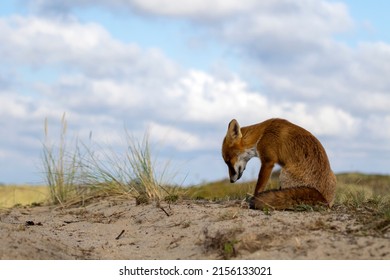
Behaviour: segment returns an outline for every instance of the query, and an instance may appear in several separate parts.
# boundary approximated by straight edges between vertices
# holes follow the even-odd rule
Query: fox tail
[[[250,200],[249,205],[250,209],[263,209],[268,208],[272,209],[281,210],[287,209],[301,204],[316,205],[324,205],[329,206],[329,203],[325,199],[321,193],[317,189],[310,187],[293,187],[277,190],[270,190],[262,192],[257,195]]]

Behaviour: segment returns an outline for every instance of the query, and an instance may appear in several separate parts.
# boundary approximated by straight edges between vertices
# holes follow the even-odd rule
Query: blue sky
[[[148,129],[161,161],[169,160],[178,175],[178,181],[193,184],[227,177],[227,171],[220,154],[220,146],[230,120],[235,117],[243,127],[273,117],[285,118],[308,129],[320,139],[326,149],[335,172],[356,171],[371,173],[390,173],[390,53],[389,22],[386,14],[390,4],[384,1],[332,1],[310,0],[245,1],[225,0],[206,1],[116,0],[83,1],[37,0],[15,1],[0,4],[0,56],[2,60],[0,68],[0,183],[43,183],[41,164],[44,119],[48,117],[53,139],[59,129],[61,116],[66,112],[68,123],[68,135],[87,140],[92,130],[93,139],[101,147],[120,149],[126,130],[140,139]],[[259,160],[253,159],[242,179],[256,178]]]

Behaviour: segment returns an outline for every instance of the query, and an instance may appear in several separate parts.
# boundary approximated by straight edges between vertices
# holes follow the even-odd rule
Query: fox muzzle
[[[245,167],[239,166],[238,165],[238,169],[237,172],[235,168],[230,168],[229,166],[229,170],[230,182],[233,183],[240,179],[242,175],[244,170],[245,170]]]

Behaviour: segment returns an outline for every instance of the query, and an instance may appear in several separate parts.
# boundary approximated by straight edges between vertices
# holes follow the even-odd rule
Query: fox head
[[[246,167],[246,165],[250,158],[253,157],[253,149],[244,149],[242,142],[242,136],[241,129],[237,121],[234,118],[229,124],[227,133],[223,141],[222,148],[222,156],[224,160],[228,167],[229,172],[230,182],[233,183],[240,179]]]

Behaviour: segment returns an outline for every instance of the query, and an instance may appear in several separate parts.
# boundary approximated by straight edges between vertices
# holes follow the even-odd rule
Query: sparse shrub
[[[68,150],[68,144],[66,140],[67,124],[64,113],[61,122],[62,128],[61,126],[60,142],[57,147],[49,142],[48,123],[47,119],[45,119],[44,132],[45,130],[45,141],[43,145],[43,165],[46,184],[47,184],[50,190],[50,197],[53,204],[61,204],[66,201],[75,194],[75,185],[78,161],[77,153],[70,154]]]
[[[67,129],[67,124],[64,113],[61,121],[62,127],[59,145],[55,146],[49,142],[47,118],[45,121],[45,141],[43,145],[43,167],[45,176],[45,180],[50,189],[51,199],[52,203],[57,204],[63,204],[68,201],[76,199],[84,201],[87,197],[93,197],[97,195],[109,195],[116,194],[127,195],[135,198],[137,204],[148,203],[152,201],[160,200],[167,196],[172,202],[175,198],[175,193],[176,189],[173,187],[163,187],[163,179],[168,166],[166,165],[160,177],[157,176],[155,168],[155,162],[152,158],[147,132],[141,142],[126,133],[126,147],[125,152],[120,153],[92,145],[88,146],[78,141],[75,142],[73,147],[69,147],[66,137]]]

